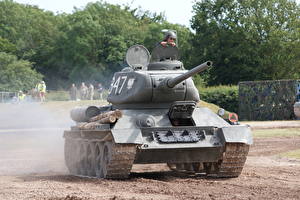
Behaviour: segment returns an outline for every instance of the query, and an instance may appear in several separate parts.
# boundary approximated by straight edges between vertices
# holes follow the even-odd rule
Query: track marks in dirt
[[[97,200],[107,199],[122,200],[148,200],[152,199],[169,200],[180,199],[184,200],[189,199],[210,199],[298,199],[300,195],[300,161],[277,157],[278,153],[299,148],[300,142],[300,137],[292,138],[264,138],[256,139],[254,144],[250,149],[250,154],[246,162],[245,168],[242,173],[238,178],[228,179],[220,179],[208,178],[203,175],[191,176],[175,173],[167,170],[165,165],[145,165],[138,165],[134,166],[134,171],[128,180],[107,180],[67,175],[53,172],[12,176],[0,176],[0,199],[10,200],[21,199],[68,200],[84,200],[88,199]]]

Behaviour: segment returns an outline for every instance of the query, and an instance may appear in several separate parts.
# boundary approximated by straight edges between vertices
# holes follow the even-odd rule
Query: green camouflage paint
[[[242,120],[286,120],[294,118],[293,110],[293,106],[296,100],[300,95],[300,80],[278,80],[274,81],[257,81],[239,82],[239,118]]]

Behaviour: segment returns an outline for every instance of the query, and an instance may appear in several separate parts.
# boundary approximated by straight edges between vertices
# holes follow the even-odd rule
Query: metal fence
[[[0,103],[1,103],[11,102],[15,96],[16,97],[17,97],[17,93],[15,92],[0,92]]]
[[[300,100],[300,80],[280,80],[276,81],[259,81],[239,82],[239,118],[242,120],[284,120],[293,119],[294,117],[293,104],[298,100]]]

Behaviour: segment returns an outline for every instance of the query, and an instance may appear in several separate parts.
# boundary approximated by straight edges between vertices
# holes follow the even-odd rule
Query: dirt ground
[[[4,119],[1,112],[0,121],[5,122],[0,124],[0,200],[26,199],[61,200],[103,199],[118,200],[140,200],[156,199],[160,200],[169,199],[256,199],[300,199],[300,160],[282,158],[277,155],[291,150],[300,149],[300,136],[290,137],[262,138],[255,139],[242,174],[238,178],[224,179],[207,178],[203,175],[189,176],[172,172],[164,165],[137,165],[133,166],[133,172],[128,180],[107,180],[73,176],[69,175],[64,165],[63,157],[62,120],[57,128],[53,128],[54,122],[50,120],[51,124],[41,123],[41,119],[53,118],[53,116],[43,114],[33,117],[36,124],[29,126],[28,116],[23,116],[13,123],[5,121],[10,115]],[[13,110],[8,108],[11,113],[11,119],[15,117]],[[43,113],[44,109],[38,108],[37,110]]]

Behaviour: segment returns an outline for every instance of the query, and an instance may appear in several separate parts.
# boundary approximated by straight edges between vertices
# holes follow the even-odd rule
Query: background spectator
[[[70,100],[74,100],[74,102],[77,98],[77,88],[74,83],[73,83],[71,87],[69,92],[70,96]]]
[[[87,99],[88,89],[84,82],[82,82],[80,89],[80,96],[81,100],[86,100]]]
[[[89,84],[88,91],[88,98],[89,100],[93,100],[94,92],[94,88],[93,84]]]

